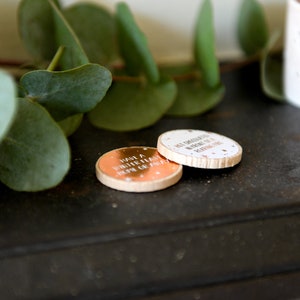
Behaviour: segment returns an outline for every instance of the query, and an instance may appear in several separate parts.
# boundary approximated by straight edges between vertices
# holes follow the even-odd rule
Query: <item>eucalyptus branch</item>
[[[0,72],[0,81],[2,88],[0,95],[0,142],[0,157],[6,157],[0,164],[0,181],[15,190],[28,191],[37,191],[54,187],[62,181],[69,168],[70,156],[69,145],[66,136],[76,131],[85,113],[92,124],[97,128],[121,131],[129,131],[138,130],[152,125],[165,115],[185,117],[199,115],[212,109],[223,99],[225,90],[220,73],[230,72],[259,61],[263,80],[263,86],[269,95],[278,95],[282,65],[269,54],[273,44],[266,46],[269,38],[263,9],[257,0],[243,0],[238,21],[238,40],[243,51],[247,56],[238,61],[224,62],[218,61],[214,49],[213,7],[210,0],[204,0],[197,15],[195,25],[193,61],[187,64],[169,66],[157,65],[151,53],[144,35],[137,25],[133,15],[125,2],[118,3],[114,15],[99,5],[79,3],[70,7],[60,7],[57,0],[47,1],[26,0],[20,0],[20,7],[18,17],[20,35],[25,47],[36,61],[36,65],[12,59],[0,59],[0,66],[8,72]],[[26,146],[20,148],[7,142],[7,128],[15,140]],[[11,75],[20,80],[16,84]],[[110,90],[112,79],[116,84]],[[113,65],[121,60],[124,64]],[[54,72],[57,68],[64,72]],[[8,174],[2,170],[11,170]],[[35,176],[23,176],[30,173]],[[65,49],[62,45],[69,45]]]
[[[227,63],[221,63],[220,65],[220,69],[221,73],[225,73],[230,72],[235,70],[240,69],[247,66],[252,64],[256,62],[259,62],[261,58],[261,54],[255,54],[253,55],[248,57],[235,61]]]
[[[135,83],[140,83],[144,81],[142,77],[125,76],[113,75],[113,81],[118,82]]]
[[[8,59],[0,59],[0,66],[3,67],[21,67],[24,63],[24,61],[20,61]]]
[[[62,55],[63,55],[65,48],[64,46],[60,46],[57,51],[54,57],[50,63],[47,69],[49,71],[54,71],[56,68]]]

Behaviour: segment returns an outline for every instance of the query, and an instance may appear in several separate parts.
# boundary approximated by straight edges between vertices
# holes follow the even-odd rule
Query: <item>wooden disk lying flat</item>
[[[156,148],[142,147],[127,147],[113,150],[101,156],[96,163],[96,175],[99,181],[105,185],[111,188],[123,191],[132,192],[149,192],[164,189],[178,182],[182,175],[182,166],[176,163],[170,161],[163,157],[158,153]]]
[[[180,164],[198,168],[215,169],[231,167],[239,163],[242,157],[242,147],[235,141],[222,135],[210,132],[198,130],[174,130],[163,133],[158,140],[157,149],[160,154],[170,160]]]

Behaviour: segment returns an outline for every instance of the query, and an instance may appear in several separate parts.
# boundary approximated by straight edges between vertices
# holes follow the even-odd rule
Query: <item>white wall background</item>
[[[189,60],[191,51],[193,28],[196,14],[200,5],[202,0],[126,0],[134,14],[139,25],[146,35],[148,39],[151,50],[157,61]],[[242,0],[212,0],[214,8],[216,39],[216,47],[218,57],[227,59],[238,56],[240,53],[235,35],[236,29],[236,23],[239,7]],[[28,55],[24,49],[18,35],[16,13],[17,15],[17,7],[20,0],[0,0],[0,60],[6,59],[23,60],[28,58]],[[271,30],[275,28],[283,28],[284,24],[286,0],[260,0],[265,10],[268,22]],[[63,0],[62,3],[69,5],[76,2],[91,2],[98,3],[107,7],[113,11],[115,4],[121,0]]]

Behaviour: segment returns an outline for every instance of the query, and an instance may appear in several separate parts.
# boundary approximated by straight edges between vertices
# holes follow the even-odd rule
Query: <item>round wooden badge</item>
[[[235,141],[229,138],[219,134],[211,132],[198,130],[174,130],[166,132],[159,136],[157,147],[158,152],[163,156],[170,160],[180,164],[198,168],[213,169],[217,169],[231,167],[239,163],[242,157],[242,147]]]
[[[150,192],[164,189],[173,185],[178,182],[182,175],[182,166],[163,157],[158,153],[156,148],[144,147],[128,147],[110,151],[100,157],[96,164],[96,175],[99,181],[109,187],[118,190],[130,192]]]

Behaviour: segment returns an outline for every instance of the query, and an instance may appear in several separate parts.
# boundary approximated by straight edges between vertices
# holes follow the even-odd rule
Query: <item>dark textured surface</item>
[[[260,299],[268,300],[281,299],[299,299],[300,291],[300,273],[287,273],[284,274],[243,281],[234,281],[228,284],[213,285],[201,288],[198,288],[167,293],[163,293],[157,296],[152,296],[140,298],[136,298],[136,300],[200,300],[239,299],[247,300]]]
[[[290,106],[276,104],[262,95],[258,82],[258,71],[252,66],[245,69],[224,74],[223,79],[227,90],[224,100],[217,108],[202,116],[190,118],[164,118],[153,127],[133,133],[117,133],[95,129],[87,121],[70,140],[73,152],[72,170],[62,184],[55,189],[39,193],[15,193],[0,184],[0,294],[6,299],[66,299],[76,297],[84,299],[129,299],[133,298],[158,299],[216,299],[224,293],[229,297],[239,299],[242,291],[249,300],[253,293],[262,299],[275,299],[269,291],[271,282],[282,282],[275,296],[281,292],[281,299],[300,296],[299,288],[295,283],[300,277],[300,224],[300,110]],[[156,146],[157,137],[164,131],[178,128],[189,128],[213,131],[235,139],[242,145],[244,152],[241,164],[231,169],[210,171],[185,168],[182,180],[176,185],[163,191],[139,194],[119,192],[101,185],[95,177],[94,166],[99,155],[115,148],[137,145]]]

